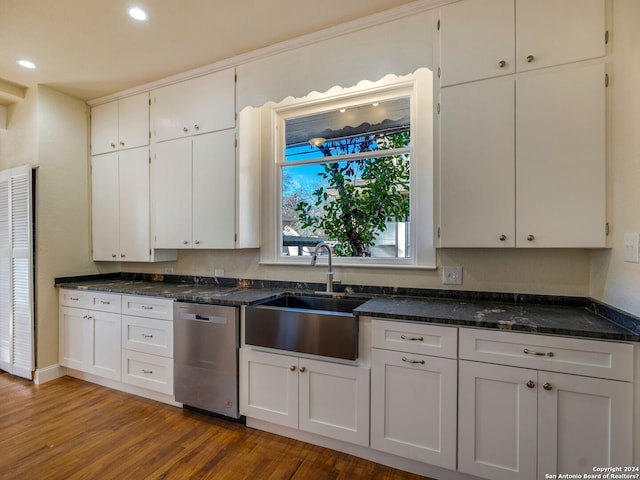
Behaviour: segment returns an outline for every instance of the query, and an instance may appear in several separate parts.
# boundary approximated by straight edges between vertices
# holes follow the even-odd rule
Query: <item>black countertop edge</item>
[[[638,331],[640,323],[640,318],[593,299],[585,297],[545,295],[497,292],[493,292],[435,289],[337,284],[334,294],[364,297],[384,296],[389,297],[413,297],[423,299],[428,298],[442,300],[475,301],[574,307],[583,308],[611,321],[628,330]],[[282,290],[282,293],[303,294],[311,292],[325,291],[325,284],[301,282],[230,278],[119,272],[111,273],[61,277],[54,278],[54,286],[87,281],[107,280],[144,281],[250,289]],[[185,297],[175,299],[181,301],[224,304],[226,300],[222,297],[212,297],[210,302],[200,297]],[[474,326],[481,326],[474,322]]]

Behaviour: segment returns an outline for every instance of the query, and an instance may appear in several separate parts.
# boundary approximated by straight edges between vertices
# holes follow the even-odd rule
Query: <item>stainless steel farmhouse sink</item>
[[[343,298],[289,295],[245,308],[245,344],[351,360],[358,359],[358,322],[352,311],[367,300]]]

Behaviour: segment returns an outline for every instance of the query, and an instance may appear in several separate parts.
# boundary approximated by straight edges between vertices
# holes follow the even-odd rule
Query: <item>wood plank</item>
[[[110,389],[69,377],[65,377],[40,385],[0,372],[0,397],[2,401],[0,412],[0,478],[9,480],[26,478],[78,480],[90,478],[101,479],[206,479],[227,480],[250,479],[285,480],[356,480],[361,479],[416,480],[425,478],[342,453],[254,429],[218,418],[178,408]]]

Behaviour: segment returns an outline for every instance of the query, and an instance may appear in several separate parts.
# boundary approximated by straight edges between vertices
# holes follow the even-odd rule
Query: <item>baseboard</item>
[[[58,364],[36,369],[33,380],[35,384],[40,384],[48,382],[56,379],[66,375],[68,369]]]

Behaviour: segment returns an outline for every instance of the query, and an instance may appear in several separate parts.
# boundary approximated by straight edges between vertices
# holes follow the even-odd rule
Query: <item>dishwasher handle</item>
[[[193,313],[185,312],[180,312],[180,319],[182,320],[195,321],[199,321],[220,324],[227,324],[229,320],[227,317],[214,315],[205,315]]]

